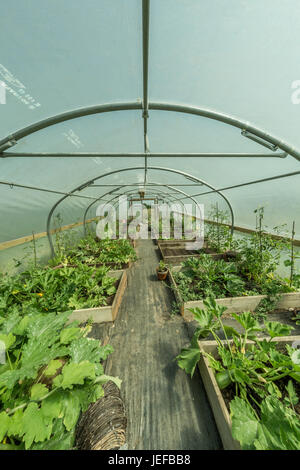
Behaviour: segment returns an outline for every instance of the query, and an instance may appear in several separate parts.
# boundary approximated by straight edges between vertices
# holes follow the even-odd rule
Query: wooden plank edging
[[[199,363],[198,361],[198,366],[206,391],[214,416],[219,433],[223,444],[224,450],[240,450],[241,448],[239,442],[232,437],[232,424],[229,411],[226,406],[224,399],[216,381],[214,371],[209,365],[207,358],[202,354]],[[205,351],[215,356],[217,355],[217,345],[216,341],[209,341],[201,340],[198,341],[199,347],[202,352]],[[278,343],[291,344],[296,341],[300,343],[300,336],[287,336],[283,337],[279,337],[274,340]],[[246,340],[246,347],[254,342],[250,340]],[[264,340],[263,337],[258,339]],[[222,340],[222,344],[226,341]]]
[[[267,298],[267,295],[257,295],[253,296],[246,296],[222,298],[216,299],[217,304],[227,307],[226,313],[241,313],[245,311],[254,311],[261,301],[263,299]],[[188,309],[197,308],[204,309],[205,307],[203,300],[199,300],[184,302],[182,298],[172,273],[169,270],[169,279],[174,292],[175,297],[180,307],[181,315],[188,321],[192,321],[194,318],[192,312]],[[281,294],[281,298],[276,305],[276,308],[284,309],[300,307],[300,291],[294,292]],[[181,271],[182,267],[176,267],[176,272]]]
[[[47,236],[47,232],[42,232],[38,233],[35,233],[31,235],[29,235],[16,239],[0,243],[0,251],[3,250],[11,248],[31,241],[34,239],[36,240]],[[51,230],[51,234],[54,234],[63,231],[78,227],[83,225],[83,222],[79,222],[67,225],[66,225],[60,228]],[[86,224],[93,222],[97,218],[93,218],[86,221]]]
[[[111,306],[107,306],[90,308],[75,310],[72,313],[69,318],[69,322],[76,320],[82,323],[86,322],[86,321],[92,317],[93,323],[111,322],[115,320],[127,285],[127,275],[126,270],[119,270],[115,271],[111,271],[109,275],[116,278],[120,280],[116,294],[115,294],[113,302]]]

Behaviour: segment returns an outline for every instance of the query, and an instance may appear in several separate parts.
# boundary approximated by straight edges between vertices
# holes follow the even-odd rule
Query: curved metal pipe
[[[112,103],[79,108],[50,117],[37,122],[12,133],[6,137],[0,140],[0,153],[16,144],[18,140],[19,140],[38,131],[59,123],[85,116],[104,113],[107,112],[133,110],[142,110],[142,104],[141,100],[136,102]]]
[[[168,196],[166,199],[167,201],[172,203],[177,200],[173,197],[170,197],[170,194],[167,192],[161,190],[160,189],[158,193],[156,192],[149,192],[147,189],[147,195],[150,194],[154,194],[157,198],[157,195],[161,195]],[[104,206],[104,208],[106,204],[111,204],[115,207],[117,205],[117,201],[113,202],[117,197],[116,195],[116,197],[106,203]],[[125,193],[123,194],[135,194],[136,192],[136,190],[130,190],[130,192],[128,191]],[[184,204],[179,201],[179,202],[183,207],[184,209]],[[165,202],[165,199],[162,200]],[[187,196],[188,198],[188,195]]]
[[[290,145],[281,139],[274,136],[248,122],[232,116],[208,109],[172,103],[150,102],[149,100],[148,105],[149,110],[169,111],[195,115],[219,121],[232,126],[251,133],[264,140],[273,144],[295,158],[296,160],[300,161],[300,152],[294,147]],[[56,115],[38,122],[12,133],[6,137],[0,140],[0,153],[16,144],[18,140],[23,138],[40,130],[62,122],[84,116],[114,111],[139,110],[143,110],[143,105],[140,100],[139,102],[111,103],[80,108]]]
[[[172,186],[166,185],[165,186],[171,189],[173,189],[177,192],[183,194],[188,198],[192,199],[195,204],[197,205],[197,201],[192,197],[194,196],[189,196],[188,194],[181,190],[177,190],[177,188],[173,188]],[[183,207],[185,213],[185,207],[183,203],[178,199],[174,197],[169,197],[168,196],[169,202],[173,203],[174,202],[179,202]],[[113,201],[119,196],[117,196],[106,202],[104,206],[105,208],[106,204],[111,204],[115,207],[118,201],[114,202]],[[147,190],[147,194],[162,194],[170,196],[170,194],[163,191],[159,190],[159,193],[152,193],[148,191]],[[131,189],[131,190],[123,194],[135,194],[136,190]],[[233,226],[231,226],[231,233],[233,233]],[[93,205],[91,204],[90,203],[89,208]]]
[[[99,202],[105,196],[113,193],[117,190],[123,187],[124,186],[119,186],[119,187],[112,190],[102,195],[94,201],[92,202],[94,203]],[[86,235],[86,222],[87,214],[89,210],[92,206],[94,204],[89,204],[85,211],[83,221],[84,232]],[[131,190],[133,194],[137,191],[135,190]],[[123,193],[126,194],[130,192],[128,191]],[[168,194],[166,193],[164,193],[164,194]],[[162,192],[163,193],[161,190],[160,192]],[[153,194],[155,194],[154,192]]]
[[[111,199],[112,200],[105,201],[104,208],[107,204],[111,204],[114,205],[118,203],[116,202],[114,203],[112,202],[116,200],[119,195],[118,195]],[[169,195],[168,194],[167,192],[164,192],[160,190],[159,193],[155,192],[148,192],[147,190],[147,194],[153,194],[157,196],[162,194],[165,196]],[[132,195],[136,193],[136,191],[135,190],[131,190],[124,193],[126,195]],[[174,197],[172,198],[169,196],[170,197],[166,198],[169,202],[173,202],[174,201]],[[183,204],[180,202],[179,200],[180,204]],[[96,202],[95,200],[94,202]]]
[[[66,195],[58,201],[57,202],[52,208],[48,216],[47,223],[47,235],[51,250],[51,255],[53,256],[55,255],[54,248],[50,231],[50,226],[51,220],[53,213],[57,206],[71,194],[72,195],[75,191],[83,185],[81,185],[78,187],[70,193]],[[99,198],[94,200],[93,202],[96,202],[100,200],[105,196],[114,192],[123,187],[124,186],[119,186],[108,192],[104,194]],[[86,219],[87,213],[91,206],[90,204],[86,209],[84,214],[83,223],[84,234],[86,235]],[[139,167],[142,168],[144,167]]]
[[[264,140],[273,144],[295,158],[296,160],[300,161],[300,153],[297,149],[281,139],[270,134],[264,130],[260,129],[248,121],[243,121],[240,119],[233,116],[208,109],[171,103],[149,102],[149,110],[156,110],[177,112],[195,115],[218,121],[232,126],[248,132],[257,136]]]
[[[47,220],[47,235],[51,250],[52,258],[55,254],[52,238],[50,230],[51,219],[56,207],[68,197],[73,194],[80,189],[86,188],[94,182],[105,177],[115,174],[123,172],[144,169],[144,166],[139,166],[137,167],[125,168],[112,171],[98,176],[78,186],[68,194],[59,199],[53,206],[50,211]],[[169,172],[177,174],[190,178],[208,187],[213,190],[217,193],[224,199],[228,206],[231,214],[232,224],[232,231],[234,224],[234,215],[232,207],[227,197],[223,193],[219,191],[211,185],[203,180],[195,177],[194,176],[182,171],[163,167],[155,166],[149,166],[148,169],[163,171]]]
[[[234,213],[231,205],[228,199],[222,194],[216,190],[215,189],[210,192],[212,193],[216,193],[216,192],[223,197],[229,208],[231,217],[231,224],[230,228],[231,234],[232,236],[234,232]],[[179,189],[169,185],[165,184],[164,186],[177,192],[182,194],[187,198],[191,199],[197,206],[198,202],[195,200],[194,195],[190,195],[183,191]],[[181,202],[181,199],[173,197],[171,201],[174,202]],[[89,209],[95,202],[96,204],[97,200],[93,201],[92,202],[88,207]],[[208,184],[204,183],[203,182],[204,185],[209,186]],[[202,194],[206,194],[208,193],[204,193]],[[111,199],[114,200],[115,198]]]

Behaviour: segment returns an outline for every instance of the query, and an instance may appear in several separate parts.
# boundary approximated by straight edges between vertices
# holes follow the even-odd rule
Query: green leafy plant
[[[239,253],[238,268],[242,276],[253,283],[263,287],[267,291],[271,281],[275,276],[274,274],[279,265],[282,253],[288,249],[288,241],[282,234],[283,226],[274,227],[273,231],[276,237],[272,236],[267,230],[268,228],[263,224],[264,216],[264,208],[260,207],[253,212],[256,214],[256,232],[249,237],[242,238],[238,242],[238,251]]]
[[[205,238],[206,238],[208,247],[214,251],[220,253],[232,248],[233,248],[234,242],[231,232],[230,224],[230,217],[228,211],[220,209],[218,203],[212,205],[211,209],[208,214],[209,221],[206,222],[205,227]]]
[[[296,313],[294,317],[292,317],[292,321],[293,319],[296,323],[296,325],[300,325],[300,313],[299,311],[297,312]]]
[[[300,289],[300,274],[298,273],[297,272],[295,268],[296,262],[300,257],[298,253],[296,254],[294,246],[295,230],[295,222],[294,220],[292,227],[292,234],[290,242],[290,258],[284,261],[284,265],[287,267],[290,267],[290,277],[289,282],[291,286],[295,286]]]
[[[105,375],[101,363],[113,351],[110,346],[101,346],[98,341],[86,338],[89,327],[79,328],[77,322],[65,325],[71,312],[42,314],[29,309],[25,317],[16,307],[1,321],[0,338],[5,342],[7,363],[0,366],[0,435],[1,449],[40,449],[55,450],[68,449],[74,447],[75,429],[80,413],[85,411],[90,404],[103,396],[103,384],[111,379],[120,387],[120,380]]]
[[[55,248],[57,256],[62,257],[78,242],[78,234],[71,229],[67,230],[63,230],[63,219],[60,213],[58,213],[53,217],[54,233],[54,238]]]
[[[245,282],[238,274],[236,263],[226,262],[223,260],[215,261],[208,255],[202,254],[198,257],[191,257],[182,263],[183,268],[182,271],[174,272],[173,276],[184,301],[202,299],[211,296],[218,298],[221,297],[231,297],[248,294]]]
[[[278,303],[282,295],[278,294],[277,290],[277,286],[275,286],[274,293],[269,292],[267,297],[263,298],[259,303],[255,310],[255,317],[259,320],[266,320],[267,318],[267,314],[273,311]]]
[[[269,396],[264,399],[260,405],[260,416],[258,417],[246,401],[236,396],[231,402],[230,405],[232,424],[232,434],[235,439],[239,441],[243,450],[300,450],[300,426],[299,415],[287,403],[283,403],[275,396]],[[294,404],[298,403],[298,396],[293,402]],[[290,380],[289,384],[293,383]]]
[[[159,263],[158,267],[158,271],[160,272],[164,272],[168,270],[168,268],[166,264],[162,259]]]
[[[268,301],[262,302],[257,312],[262,316],[267,307],[275,306],[280,294],[297,290],[297,286],[290,284],[289,280],[280,277],[276,272],[279,263],[282,250],[286,245],[286,241],[281,239],[275,239],[268,234],[262,233],[262,215],[258,232],[248,239],[239,240],[239,248],[236,258],[230,262],[223,259],[215,259],[208,254],[201,253],[196,257],[192,257],[183,262],[181,271],[172,274],[184,301],[197,300],[212,296],[216,298],[257,295],[268,295]]]
[[[85,238],[80,240],[80,242],[74,247],[63,253],[60,252],[50,263],[52,266],[61,265],[72,265],[76,266],[80,263],[84,263],[90,265],[108,265],[111,267],[119,268],[131,261],[135,261],[137,258],[135,251],[129,240],[125,239],[112,240],[108,239],[98,239],[91,235],[89,235]]]
[[[300,382],[300,350],[296,350],[287,344],[285,351],[278,350],[277,342],[273,339],[283,336],[289,335],[293,328],[278,322],[266,321],[262,327],[250,312],[244,312],[240,315],[232,314],[242,329],[242,334],[234,328],[225,326],[221,318],[226,309],[216,303],[214,299],[205,299],[205,310],[198,309],[191,309],[198,326],[189,347],[183,349],[177,357],[178,365],[192,376],[202,353],[208,360],[210,366],[215,372],[216,382],[221,390],[229,390],[234,401],[230,402],[231,411],[234,418],[233,436],[242,442],[243,448],[252,448],[259,445],[253,443],[257,436],[254,432],[252,438],[247,435],[247,426],[244,427],[244,434],[240,434],[239,427],[252,420],[257,433],[258,423],[264,425],[266,419],[270,419],[265,410],[276,400],[281,400],[281,410],[287,420],[289,416],[299,419],[293,406],[298,403],[298,397],[294,388],[294,382],[298,386]],[[198,342],[199,338],[207,337],[210,333],[216,340],[218,357],[206,352],[201,352]],[[260,441],[261,448],[274,448],[265,440]],[[296,442],[297,433],[293,432],[289,437],[289,442]],[[284,394],[282,385],[287,377],[290,381]],[[225,340],[221,340],[216,330],[222,330]],[[258,333],[264,333],[265,338],[257,337]],[[291,444],[281,444],[287,448]],[[253,340],[250,345],[248,340]]]
[[[103,266],[96,269],[80,263],[76,268],[66,267],[58,269],[53,269],[49,267],[43,268],[38,268],[23,272],[17,276],[13,277],[2,275],[0,277],[0,313],[4,313],[13,306],[20,306],[25,312],[28,307],[44,312],[61,310],[59,311],[64,311],[72,308],[76,309],[98,307],[107,304],[107,299],[116,293],[116,279],[107,275],[110,268]]]

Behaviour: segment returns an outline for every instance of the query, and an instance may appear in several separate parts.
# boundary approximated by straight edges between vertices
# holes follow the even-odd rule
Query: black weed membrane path
[[[190,340],[187,327],[182,317],[177,314],[171,315],[174,299],[169,287],[163,282],[156,280],[156,269],[159,259],[157,247],[152,240],[139,240],[137,244],[138,260],[128,272],[128,285],[115,324],[95,327],[93,337],[105,338],[114,348],[114,352],[109,358],[106,364],[106,374],[120,377],[122,381],[121,395],[126,409],[127,421],[126,447],[131,450],[206,450],[221,449],[222,445],[198,370],[192,379],[178,367],[174,359],[181,349],[188,344]]]

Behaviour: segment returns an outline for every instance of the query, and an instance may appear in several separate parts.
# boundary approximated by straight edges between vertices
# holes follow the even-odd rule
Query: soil
[[[162,254],[165,259],[165,257],[174,256],[187,256],[191,257],[192,256],[199,255],[199,251],[193,250],[187,250],[183,248],[173,248],[167,247],[169,248],[161,248]]]
[[[230,414],[230,403],[235,397],[236,396],[235,391],[235,385],[233,384],[231,385],[225,389],[221,390],[221,393],[228,411]],[[275,383],[279,388],[282,394],[281,402],[285,397],[289,397],[285,387],[290,379],[289,377],[286,377]],[[300,400],[300,384],[294,381],[293,384],[298,397],[299,397]],[[293,407],[298,415],[300,416],[300,403],[299,403]],[[260,399],[256,396],[255,398],[256,398],[259,403]],[[258,411],[257,407],[255,405],[256,411]]]
[[[295,313],[288,310],[279,310],[279,309],[267,314],[267,321],[277,321],[284,324],[291,326],[294,328],[289,335],[296,336],[300,336],[300,325],[296,325],[295,321],[291,319]],[[243,329],[239,323],[234,319],[230,313],[225,312],[222,316],[222,320],[224,325],[234,327],[238,332],[242,333]],[[190,332],[191,338],[198,324],[195,320],[187,323]],[[221,329],[216,332],[221,339],[225,339]],[[205,339],[212,340],[213,338],[211,334],[210,336]],[[263,320],[259,321],[260,325],[263,325]],[[257,336],[262,336],[259,332]]]
[[[230,414],[230,402],[234,399],[236,395],[235,390],[235,384],[233,383],[224,389],[220,390],[225,403],[227,409]],[[281,402],[285,397],[289,397],[287,392],[286,387],[288,383],[291,378],[287,376],[276,382],[276,384],[279,388],[282,394]],[[294,388],[296,393],[300,400],[300,383],[293,381]],[[282,353],[286,353],[286,350],[284,344],[278,344],[278,350]],[[300,401],[294,408],[296,413],[300,415]],[[261,401],[260,397],[256,395],[251,390],[251,393],[255,398],[259,403]],[[259,410],[258,407],[253,403],[253,405],[258,413]]]
[[[116,294],[115,292],[115,294],[114,294],[110,296],[105,299],[106,301],[106,305],[102,305],[105,306],[110,306],[114,303],[113,302]],[[118,281],[117,279],[115,284],[116,290],[116,292],[117,292],[118,287],[120,282],[119,278]]]
[[[129,266],[129,262],[120,264],[117,264],[112,262],[110,263],[105,263],[105,267],[106,266],[110,267],[116,270],[118,270],[127,269]],[[102,264],[97,264],[96,267],[100,267],[101,265]],[[103,264],[102,265],[103,267]]]
[[[185,248],[176,246],[173,247],[169,245],[165,246],[167,247],[161,246],[161,250],[163,257],[176,256],[184,256],[189,257],[194,256],[198,256],[201,254],[209,254],[214,256],[214,259],[219,260],[223,259],[225,261],[229,262],[235,260],[237,257],[237,253],[233,251],[229,251],[222,253],[218,253],[214,250],[206,247],[199,250],[186,250]],[[176,245],[176,241],[174,241],[174,245]]]

